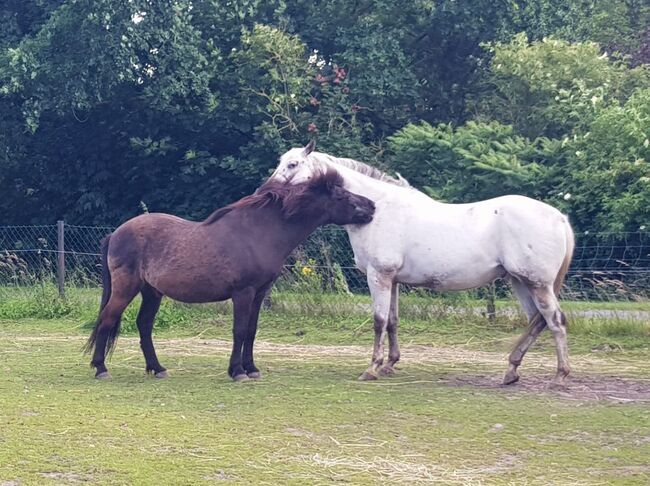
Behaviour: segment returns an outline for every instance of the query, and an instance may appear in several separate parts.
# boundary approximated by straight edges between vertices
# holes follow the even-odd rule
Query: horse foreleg
[[[156,378],[168,378],[167,370],[159,363],[156,353],[152,338],[152,333],[155,317],[159,309],[163,296],[150,286],[146,284],[141,291],[142,301],[136,320],[137,325],[140,337],[140,346],[145,358],[146,368],[147,373],[153,372]]]
[[[235,381],[240,381],[247,380],[248,376],[243,368],[242,359],[242,348],[247,336],[252,304],[256,294],[254,287],[248,287],[232,294],[233,308],[233,345],[228,372],[229,376]]]
[[[258,379],[261,375],[259,369],[255,366],[253,356],[253,348],[257,329],[259,314],[261,307],[269,287],[268,286],[258,291],[252,303],[246,337],[243,346],[242,358],[243,362],[243,367],[248,377],[254,379]]]
[[[391,303],[392,275],[383,274],[371,268],[368,272],[368,282],[373,302],[374,326],[375,337],[373,353],[371,363],[367,370],[359,377],[359,380],[376,380],[383,362],[384,349],[383,348],[388,326]]]
[[[389,344],[388,361],[380,370],[380,374],[385,375],[392,375],[394,372],[394,367],[400,358],[400,352],[397,333],[399,321],[399,314],[398,310],[399,302],[399,283],[393,283],[391,290],[391,301],[387,327],[388,338]]]

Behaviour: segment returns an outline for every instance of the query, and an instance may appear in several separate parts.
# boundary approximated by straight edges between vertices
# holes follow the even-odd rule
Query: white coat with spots
[[[574,244],[573,232],[566,216],[545,203],[522,196],[510,195],[473,203],[461,204],[447,204],[436,201],[410,186],[400,175],[395,179],[370,166],[350,159],[338,158],[313,151],[315,145],[311,142],[307,147],[292,149],[283,155],[272,177],[290,183],[304,182],[331,165],[343,176],[345,189],[373,200],[375,204],[375,215],[371,224],[346,226],[358,266],[367,276],[372,297],[375,325],[375,346],[370,367],[361,375],[360,379],[374,379],[380,374],[390,374],[399,358],[397,332],[399,283],[432,288],[438,290],[462,290],[485,285],[500,277],[508,278],[530,321],[530,328],[522,337],[509,357],[510,364],[503,381],[506,385],[518,381],[517,368],[528,348],[546,325],[552,332],[556,342],[558,369],[554,382],[559,386],[570,372],[566,340],[566,319],[560,309],[557,297],[572,256]],[[383,362],[383,344],[387,334],[389,339],[388,363]]]

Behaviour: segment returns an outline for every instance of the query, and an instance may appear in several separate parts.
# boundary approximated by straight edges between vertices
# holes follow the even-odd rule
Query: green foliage
[[[650,71],[644,68],[629,69],[621,61],[612,61],[595,43],[589,42],[571,44],[563,40],[549,38],[529,43],[526,34],[518,34],[510,43],[495,43],[487,46],[492,56],[485,82],[486,91],[475,102],[477,112],[485,117],[494,117],[504,123],[511,124],[521,133],[531,137],[544,136],[557,137],[585,129],[600,111],[627,99],[637,86],[644,86],[650,84]]]
[[[13,0],[0,4],[0,112],[0,212],[3,223],[41,223],[63,218],[70,222],[115,224],[141,212],[141,206],[197,219],[255,189],[287,148],[317,137],[320,150],[400,170],[419,186],[431,188],[430,194],[449,200],[476,199],[513,191],[551,200],[583,225],[596,221],[599,228],[631,228],[645,225],[644,166],[636,137],[610,135],[626,131],[630,97],[650,85],[645,54],[649,9],[641,0],[595,2],[454,0],[403,2],[392,0],[308,2],[304,0],[245,0],[231,4],[216,0],[167,2],[91,0]],[[589,172],[602,190],[586,188]],[[645,104],[644,95],[636,94],[637,106]],[[602,142],[587,147],[602,131]],[[615,58],[616,50],[629,57]],[[569,191],[576,199],[563,199]],[[585,154],[586,164],[575,153]]]
[[[618,52],[629,57],[633,65],[648,61],[644,53],[644,35],[647,35],[647,28],[650,23],[650,7],[644,0],[604,1],[576,0],[569,2],[562,0],[544,0],[532,2],[519,0],[514,22],[522,31],[526,31],[533,39],[540,40],[550,35],[572,42],[590,40],[598,43],[610,53]]]
[[[525,138],[514,134],[512,127],[494,123],[469,122],[463,126],[455,129],[449,125],[432,126],[426,123],[407,126],[389,138],[390,165],[413,183],[426,189],[429,194],[438,199],[453,202],[463,202],[517,192],[534,193],[544,173],[544,167],[535,161],[540,141],[532,142]]]
[[[585,228],[594,227],[607,231],[641,231],[650,229],[650,88],[637,91],[623,106],[613,106],[601,112],[589,127],[590,131],[579,137],[572,143],[567,176],[563,185],[564,192],[572,192],[574,201],[572,209],[580,224]]]

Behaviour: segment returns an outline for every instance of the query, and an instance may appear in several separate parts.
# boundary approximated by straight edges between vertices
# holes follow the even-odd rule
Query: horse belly
[[[215,265],[213,259],[198,258],[190,259],[184,257],[168,258],[165,265],[150,266],[145,269],[145,278],[147,282],[162,294],[175,300],[187,303],[198,303],[222,301],[230,298],[233,288],[232,272],[227,265]]]
[[[440,252],[437,256],[431,253],[425,254],[415,251],[407,254],[402,268],[397,276],[399,281],[408,284],[439,290],[463,290],[483,286],[498,278],[503,277],[506,272],[498,260],[485,252],[465,251],[458,247],[455,251]]]
[[[186,303],[201,303],[222,301],[230,298],[232,291],[228,287],[219,282],[215,282],[214,279],[207,276],[193,275],[190,279],[178,274],[174,275],[150,279],[148,283],[162,294],[172,299]]]

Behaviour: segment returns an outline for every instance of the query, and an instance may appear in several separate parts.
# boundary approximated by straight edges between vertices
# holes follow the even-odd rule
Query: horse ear
[[[316,144],[316,143],[315,139],[311,139],[306,147],[304,148],[303,153],[304,156],[307,156],[313,152],[315,148]]]

